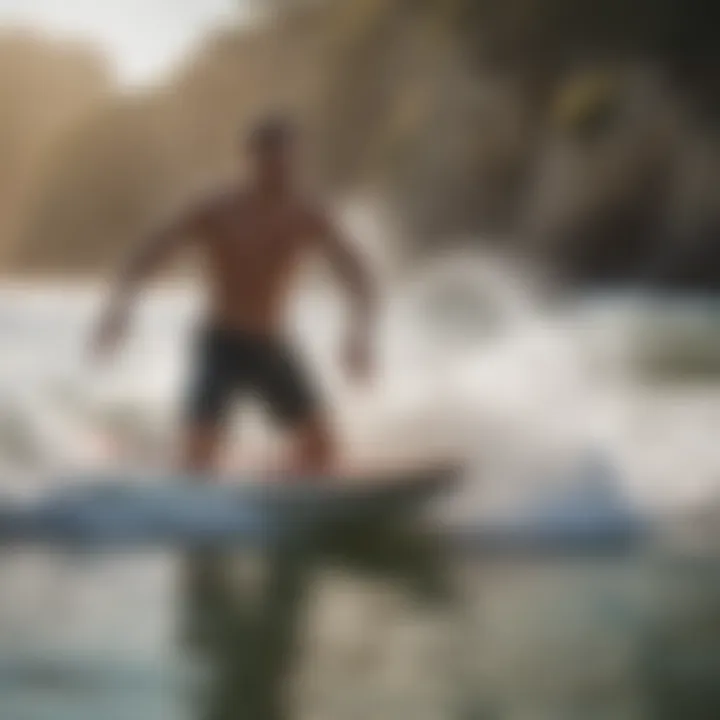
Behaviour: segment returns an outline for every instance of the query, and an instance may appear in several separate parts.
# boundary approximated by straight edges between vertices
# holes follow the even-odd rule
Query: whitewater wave
[[[474,480],[472,502],[466,496],[458,504],[465,508],[495,508],[572,477],[589,453],[601,450],[623,464],[620,483],[648,476],[648,452],[640,463],[630,435],[622,435],[632,393],[626,369],[627,348],[613,339],[596,318],[581,323],[566,313],[548,309],[527,275],[483,256],[463,254],[429,261],[390,293],[382,326],[377,379],[370,388],[354,388],[346,383],[336,361],[344,309],[328,286],[302,288],[289,317],[289,332],[296,336],[330,402],[348,462],[357,464],[453,454],[468,460]],[[160,288],[150,292],[139,307],[130,342],[114,364],[100,370],[89,365],[85,352],[88,332],[98,307],[100,287],[77,286],[14,285],[0,288],[0,331],[5,342],[0,367],[0,466],[7,486],[13,479],[116,467],[166,467],[173,457],[179,404],[187,370],[185,346],[190,340],[202,307],[197,292],[189,287]],[[244,458],[274,453],[279,442],[258,406],[239,406],[227,443],[228,467],[244,467]]]

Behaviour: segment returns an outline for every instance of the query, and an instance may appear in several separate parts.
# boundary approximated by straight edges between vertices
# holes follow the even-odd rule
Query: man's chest
[[[213,227],[211,247],[222,262],[227,262],[260,265],[270,265],[290,260],[300,248],[303,240],[301,228],[290,211],[282,210],[229,209],[217,217]]]

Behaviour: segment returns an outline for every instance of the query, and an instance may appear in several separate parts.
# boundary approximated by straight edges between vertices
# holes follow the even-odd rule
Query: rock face
[[[4,30],[0,35],[0,144],[3,161],[0,170],[0,234],[4,239],[0,252],[0,261],[4,261],[11,249],[9,245],[19,232],[28,210],[28,204],[33,191],[45,171],[45,162],[72,126],[101,103],[111,89],[109,68],[102,54],[89,47],[77,44],[54,41],[26,32]]]
[[[666,2],[604,0],[581,13],[571,0],[528,0],[521,5],[437,0],[412,8],[399,0],[355,0],[349,3],[283,1],[264,22],[215,34],[161,88],[135,93],[111,91],[102,60],[86,50],[59,48],[39,39],[0,38],[0,52],[30,56],[25,85],[38,91],[7,96],[0,140],[16,148],[4,182],[22,188],[23,203],[5,201],[3,263],[6,269],[95,270],[108,262],[169,206],[228,173],[237,161],[237,134],[258,111],[280,105],[300,114],[310,128],[316,176],[339,192],[370,185],[384,196],[402,222],[414,253],[443,244],[448,237],[495,237],[556,266],[573,282],[638,282],[713,286],[718,278],[719,230],[720,145],[714,127],[719,105],[714,44],[706,14]],[[25,133],[38,140],[18,143]]]
[[[43,172],[34,179],[21,229],[8,240],[5,267],[14,270],[54,270],[95,271],[110,262],[154,222],[177,203],[218,183],[229,172],[234,171],[239,157],[239,140],[243,129],[256,114],[269,106],[288,105],[301,112],[314,101],[314,33],[303,24],[285,23],[280,26],[225,31],[208,38],[196,55],[160,88],[133,92],[115,90],[67,128],[62,139],[43,158]]]

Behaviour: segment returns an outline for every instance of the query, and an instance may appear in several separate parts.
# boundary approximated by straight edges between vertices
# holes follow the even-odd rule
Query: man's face
[[[282,137],[266,142],[260,142],[252,148],[252,157],[256,179],[263,184],[272,187],[286,186],[291,181],[293,174],[295,148],[292,139],[287,137]]]

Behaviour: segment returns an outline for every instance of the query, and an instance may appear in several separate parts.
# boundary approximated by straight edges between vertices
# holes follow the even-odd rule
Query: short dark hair
[[[262,150],[271,149],[288,144],[294,140],[297,134],[297,128],[292,119],[285,115],[274,114],[262,117],[253,124],[246,138],[247,146],[253,150]]]

